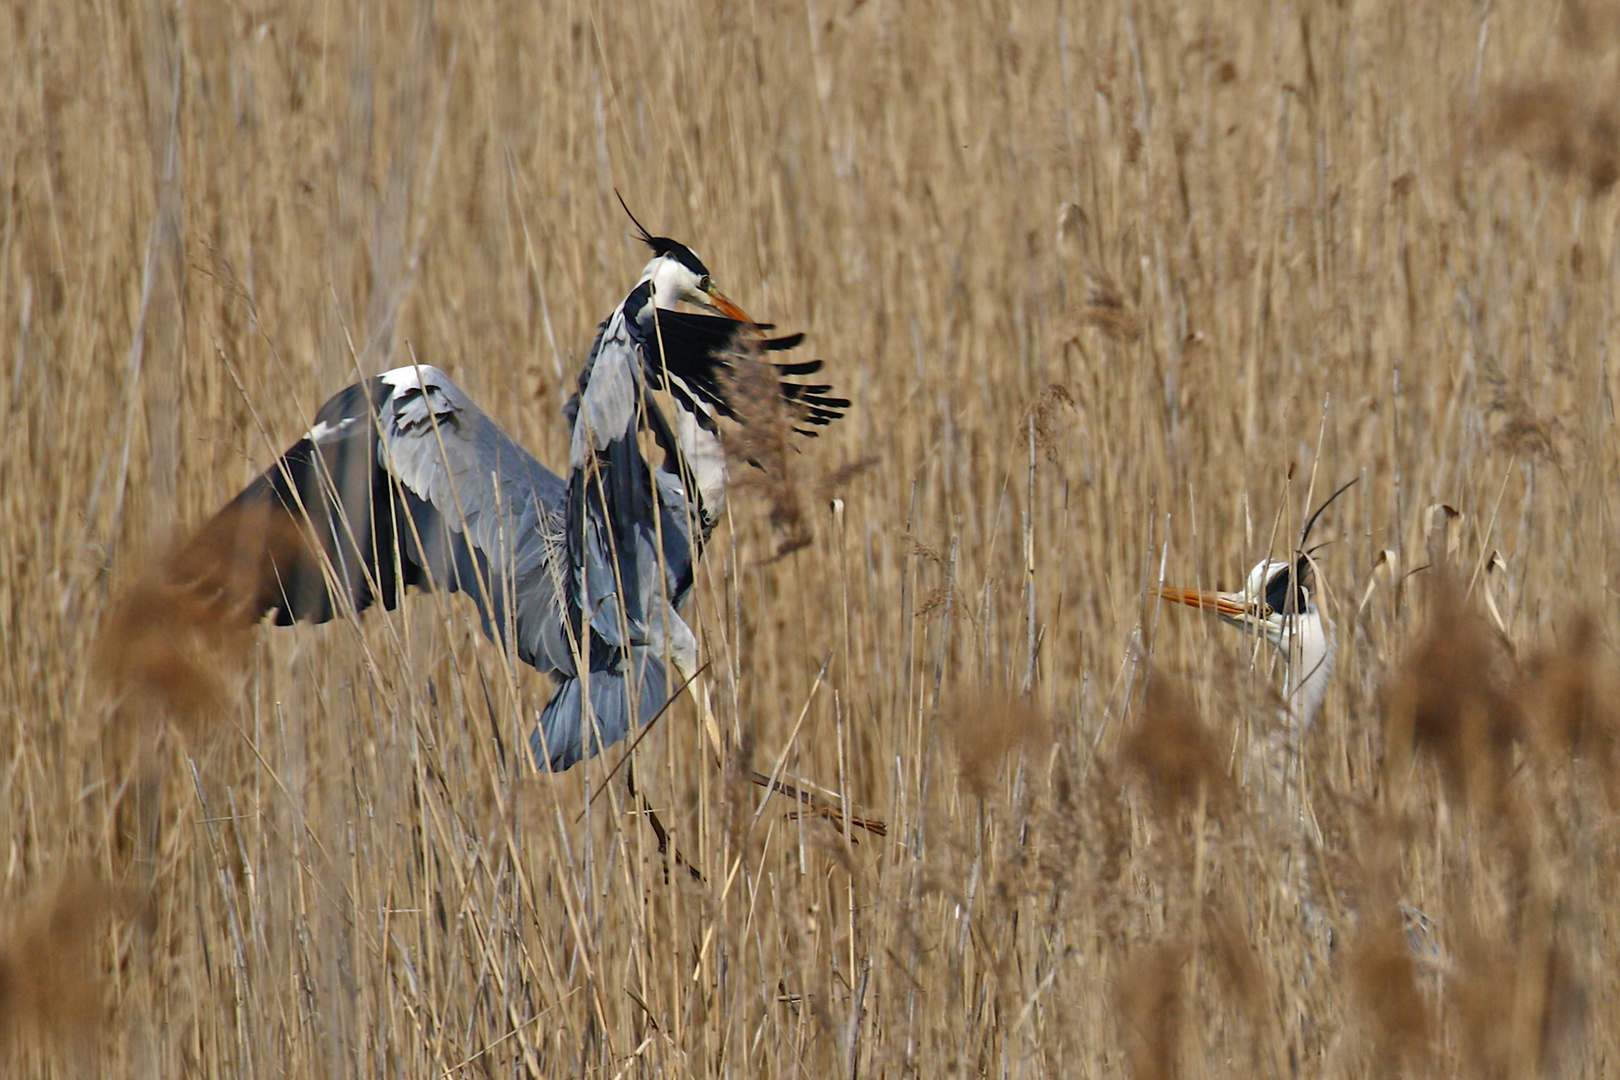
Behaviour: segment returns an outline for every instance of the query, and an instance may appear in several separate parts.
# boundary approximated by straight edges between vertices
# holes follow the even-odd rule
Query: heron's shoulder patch
[[[411,365],[388,370],[376,377],[377,381],[391,388],[396,394],[413,389],[421,390],[447,386],[454,387],[454,383],[444,371],[430,365]]]
[[[378,381],[390,388],[390,392],[380,410],[387,428],[396,436],[418,434],[435,426],[454,428],[459,426],[465,413],[476,411],[467,397],[443,371],[432,367],[422,366],[395,369],[378,376]]]

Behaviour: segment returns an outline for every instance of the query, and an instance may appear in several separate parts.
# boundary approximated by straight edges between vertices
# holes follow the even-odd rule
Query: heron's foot
[[[802,816],[825,818],[842,831],[846,815],[842,807],[811,792],[801,790],[792,785],[755,771],[750,775],[753,783],[801,803],[806,808],[789,814],[790,819]],[[848,822],[851,827],[861,829],[878,836],[887,836],[887,827],[884,821],[848,813]]]

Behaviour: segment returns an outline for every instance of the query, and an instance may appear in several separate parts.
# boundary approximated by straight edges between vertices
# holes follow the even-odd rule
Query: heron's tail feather
[[[559,773],[623,740],[635,728],[651,720],[663,705],[668,693],[666,669],[662,660],[650,647],[634,646],[628,659],[622,659],[615,670],[593,670],[589,672],[589,706],[587,710],[581,678],[569,677],[562,679],[542,712],[537,729],[531,737],[531,750],[538,768]],[[639,723],[632,724],[631,715],[638,715]]]

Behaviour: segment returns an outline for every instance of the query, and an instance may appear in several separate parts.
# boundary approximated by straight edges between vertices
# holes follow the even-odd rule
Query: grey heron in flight
[[[561,771],[617,742],[658,713],[672,688],[666,658],[683,681],[696,673],[696,640],[679,612],[694,583],[694,564],[725,506],[727,468],[718,419],[737,415],[728,368],[799,345],[803,334],[769,337],[717,288],[703,261],[683,243],[652,235],[635,223],[652,256],[635,287],[601,324],[565,414],[573,425],[567,474],[557,476],[517,443],[441,370],[427,365],[399,367],[345,388],[321,406],[308,432],[199,531],[187,547],[224,554],[225,565],[202,567],[181,553],[202,588],[233,592],[242,618],[319,623],[378,604],[391,611],[409,586],[467,593],[476,605],[486,635],[557,683],[530,742],[539,768]],[[822,384],[788,380],[817,373],[821,361],[769,365],[796,431],[807,435],[839,418],[850,403]],[[643,432],[664,457],[654,466],[640,447]],[[667,392],[672,418],[654,392]]]
[[[1250,570],[1242,590],[1231,592],[1164,587],[1153,590],[1158,597],[1210,612],[1225,623],[1249,633],[1261,635],[1276,648],[1285,663],[1284,700],[1301,727],[1308,729],[1321,705],[1333,667],[1335,644],[1332,631],[1318,602],[1315,585],[1315,565],[1311,550],[1306,547],[1312,529],[1323,512],[1357,480],[1353,478],[1325,500],[1307,521],[1292,562],[1264,559]]]

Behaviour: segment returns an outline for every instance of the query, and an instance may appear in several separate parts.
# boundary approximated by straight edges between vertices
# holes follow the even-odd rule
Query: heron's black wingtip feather
[[[798,332],[773,338],[766,337],[760,343],[760,348],[764,351],[786,351],[797,347],[803,343],[805,336],[803,332]]]

